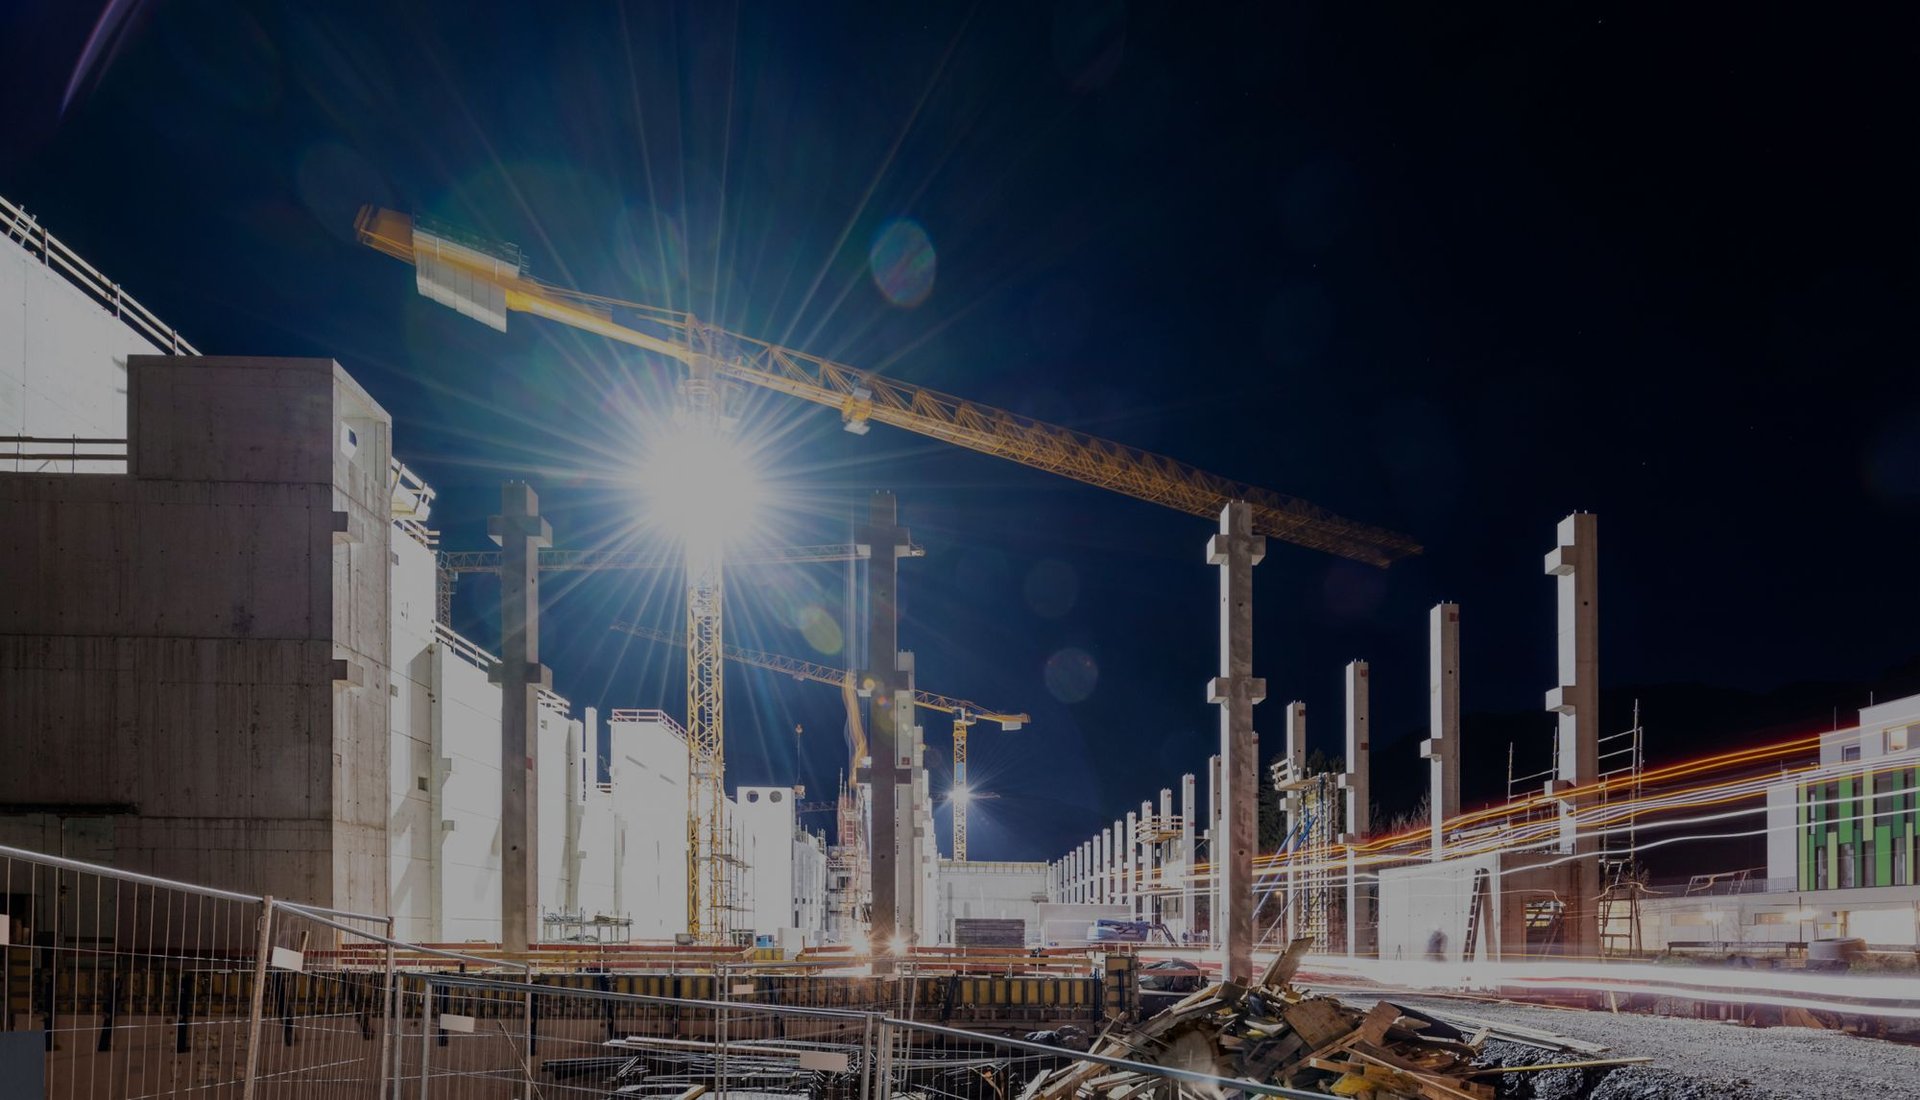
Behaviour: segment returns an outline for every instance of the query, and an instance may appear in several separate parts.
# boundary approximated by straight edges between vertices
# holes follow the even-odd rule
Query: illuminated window
[[[1889,753],[1906,751],[1909,747],[1911,726],[1903,726],[1889,729],[1885,731],[1885,751]]]

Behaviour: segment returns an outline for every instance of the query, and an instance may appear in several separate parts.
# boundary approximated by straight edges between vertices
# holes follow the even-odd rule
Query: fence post
[[[524,978],[527,986],[527,991],[524,997],[523,1013],[525,1026],[526,1061],[530,1070],[534,1059],[537,1055],[536,980],[533,966],[530,961],[526,967]]]
[[[271,948],[274,899],[269,895],[262,898],[257,932],[253,979],[250,995],[247,1029],[247,1042],[242,1085],[242,1100],[252,1100],[255,1095],[265,988]]]
[[[869,1011],[865,1016],[863,1032],[860,1087],[858,1096],[863,1100],[872,1100],[873,1065],[875,1053],[875,1015]]]
[[[431,977],[424,977],[422,986],[420,1040],[420,1063],[419,1086],[417,1094],[418,1100],[427,1100],[428,1091],[431,1039],[430,1016],[433,1009],[433,991]]]
[[[394,936],[396,929],[395,917],[388,915],[386,922],[386,937],[383,980],[382,1005],[383,1023],[379,1056],[379,1071],[376,1090],[376,1096],[387,1091],[389,1078],[393,1071],[393,1050],[394,1030],[398,1025],[394,1009],[396,993],[395,970],[396,958]]]

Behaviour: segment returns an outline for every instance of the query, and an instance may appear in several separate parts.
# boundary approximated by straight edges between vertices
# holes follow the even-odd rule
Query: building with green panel
[[[1911,886],[1920,880],[1920,849],[1915,846],[1920,829],[1920,697],[1909,697],[1862,709],[1859,726],[1822,735],[1818,769],[1791,784],[1793,817],[1788,845],[1779,844],[1780,834],[1789,830],[1784,821],[1769,821],[1775,842],[1770,845],[1769,877],[1802,891]],[[1786,809],[1785,799],[1774,796],[1768,800],[1776,815]]]

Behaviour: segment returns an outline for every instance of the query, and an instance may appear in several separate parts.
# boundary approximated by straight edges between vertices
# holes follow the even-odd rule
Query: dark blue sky
[[[950,392],[1131,442],[1415,536],[1428,553],[1382,573],[1277,544],[1256,576],[1269,750],[1287,698],[1307,700],[1316,742],[1337,738],[1341,664],[1373,660],[1380,745],[1425,723],[1425,608],[1443,598],[1463,603],[1465,709],[1534,712],[1551,681],[1552,587],[1540,568],[1556,519],[1576,507],[1601,513],[1603,673],[1610,686],[1692,680],[1755,690],[1806,679],[1865,680],[1919,652],[1920,591],[1908,562],[1920,537],[1920,385],[1916,385],[1916,28],[1911,11],[1529,5],[940,5],[126,3],[21,1],[0,18],[0,187],[210,353],[335,356],[395,415],[398,453],[440,489],[446,546],[478,549],[503,476],[535,481],[565,546],[623,543],[630,502],[608,482],[636,442],[631,410],[665,400],[665,367],[524,317],[501,336],[414,296],[410,271],[352,243],[352,213],[364,201],[419,211],[521,244],[536,276],[619,297],[691,308],[724,324]],[[855,438],[824,414],[766,400],[781,482],[806,502],[768,529],[773,541],[839,542],[847,508],[873,488],[892,488],[927,558],[907,564],[904,636],[927,687],[1036,715],[1026,732],[976,735],[976,782],[1002,796],[975,814],[975,858],[1046,858],[1206,760],[1216,728],[1203,688],[1216,657],[1207,523],[881,428]],[[677,659],[606,634],[615,616],[674,623],[672,581],[608,577],[553,591],[545,657],[576,704],[682,706]],[[834,692],[744,673],[730,679],[732,778],[829,788],[841,760]],[[837,572],[739,575],[733,612],[742,642],[830,662],[798,629],[812,607],[839,613]],[[937,258],[930,293],[912,308],[889,303],[868,270],[872,244],[897,217],[923,226]],[[490,585],[468,584],[455,621],[488,645]],[[1504,770],[1506,743],[1477,743],[1466,731],[1471,766]],[[1649,739],[1682,753],[1690,733],[1650,713]],[[926,723],[944,771],[946,727]]]

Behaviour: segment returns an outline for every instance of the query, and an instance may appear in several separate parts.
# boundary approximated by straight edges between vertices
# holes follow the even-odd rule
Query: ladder
[[[1491,873],[1487,867],[1476,868],[1472,884],[1468,918],[1462,952],[1462,961],[1473,961],[1476,954],[1480,925],[1491,908]],[[1493,942],[1490,938],[1490,948]]]

